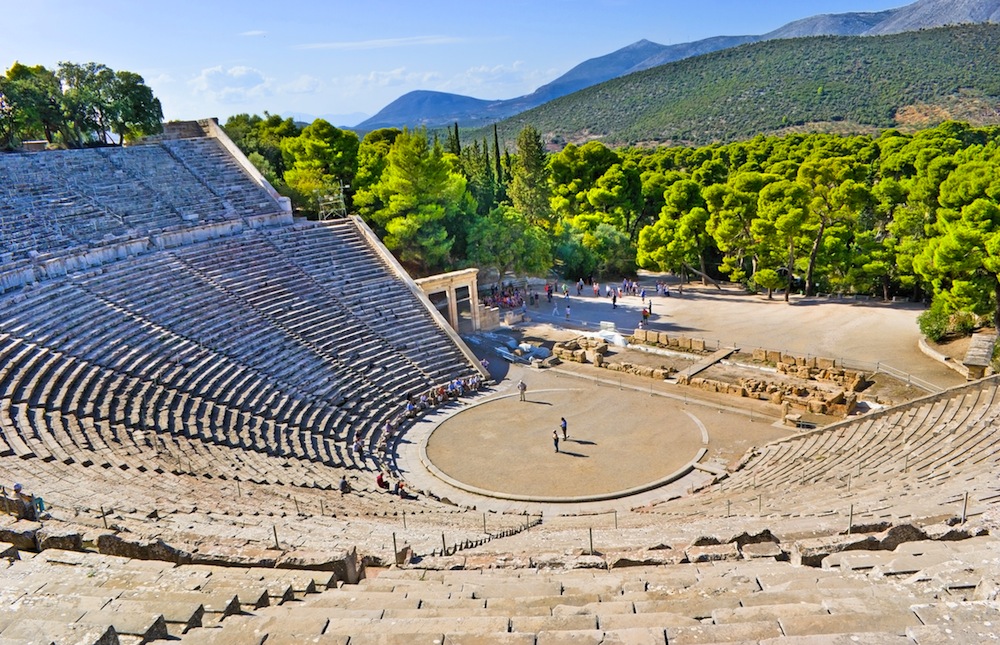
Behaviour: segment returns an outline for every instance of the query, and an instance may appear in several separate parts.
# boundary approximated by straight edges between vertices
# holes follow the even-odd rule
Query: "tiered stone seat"
[[[262,187],[250,181],[247,174],[233,157],[227,153],[216,138],[196,138],[166,141],[160,144],[179,163],[202,182],[212,194],[223,201],[227,212],[240,216],[249,216],[275,212],[275,202]]]
[[[440,568],[389,569],[351,586],[330,589],[296,604],[262,608],[241,619],[186,634],[182,642],[233,642],[251,634],[268,642],[404,642],[591,643],[622,642],[637,643],[812,642],[935,643],[948,634],[960,634],[959,642],[975,642],[994,633],[995,605],[968,585],[989,578],[996,544],[992,538],[953,543],[912,542],[884,554],[877,565],[864,562],[865,553],[851,552],[825,562],[823,569],[797,567],[772,560],[709,562],[605,569],[602,556],[533,555],[531,565],[510,567],[503,560],[469,559]]]
[[[8,544],[4,553],[11,559],[9,566],[0,568],[0,577],[6,601],[0,611],[0,642],[37,642],[43,633],[54,642],[61,642],[71,634],[78,635],[72,642],[98,642],[109,633],[118,637],[107,642],[146,642],[169,638],[175,639],[192,629],[212,625],[241,612],[303,598],[337,582],[332,572],[254,568],[238,569],[206,565],[176,566],[169,563],[48,549],[36,556],[18,553]],[[85,634],[99,635],[87,640]]]

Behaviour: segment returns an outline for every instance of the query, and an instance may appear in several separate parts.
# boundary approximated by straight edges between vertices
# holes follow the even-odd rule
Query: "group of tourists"
[[[487,307],[496,307],[502,309],[512,309],[523,308],[527,303],[530,294],[526,293],[519,288],[509,284],[504,286],[496,285],[492,285],[490,295],[482,297],[482,303]]]
[[[409,395],[403,410],[408,418],[414,418],[422,412],[433,408],[464,395],[479,391],[484,384],[482,376],[477,373],[465,379],[455,379],[444,385],[432,388],[418,395]]]

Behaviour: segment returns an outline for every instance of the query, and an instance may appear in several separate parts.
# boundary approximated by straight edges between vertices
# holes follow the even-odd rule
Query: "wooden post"
[[[592,555],[594,554],[593,539],[592,527],[588,529],[589,533],[589,537],[590,553]]]
[[[402,512],[402,516],[403,528],[405,529],[407,528],[406,523],[406,514],[404,509]]]
[[[847,531],[848,535],[852,534],[853,522],[853,504],[850,505],[849,516],[849,525]]]
[[[276,525],[272,524],[272,528],[275,541],[275,545],[276,549],[280,550],[280,543],[278,537],[278,535],[276,529]]]
[[[618,527],[618,515],[617,510],[614,510],[614,522],[615,528],[617,531]]]
[[[966,521],[967,517],[967,510],[969,494],[967,491],[964,496],[963,507],[961,519],[961,524],[964,525]]]
[[[442,542],[442,556],[447,555],[447,551],[445,537],[444,533],[442,532],[441,536]]]
[[[398,565],[399,564],[399,553],[397,545],[396,534],[394,531],[392,534],[393,547],[394,555],[394,563]]]

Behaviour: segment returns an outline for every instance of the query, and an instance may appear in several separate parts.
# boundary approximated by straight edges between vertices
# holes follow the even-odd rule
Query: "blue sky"
[[[907,4],[907,0],[496,0],[391,0],[270,2],[105,0],[0,0],[4,26],[0,42],[0,65],[5,70],[15,61],[55,68],[60,61],[95,62],[141,74],[161,101],[166,119],[225,118],[239,112],[323,115],[373,114],[401,95],[415,89],[446,91],[487,99],[510,98],[531,92],[586,59],[603,55],[643,38],[663,44],[676,44],[718,35],[763,34],[793,20],[816,14],[882,10]]]

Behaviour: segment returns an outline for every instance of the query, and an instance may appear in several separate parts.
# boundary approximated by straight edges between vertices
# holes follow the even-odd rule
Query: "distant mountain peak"
[[[490,101],[441,92],[420,90],[404,95],[356,127],[363,130],[389,126],[416,125],[438,127],[457,122],[464,126],[478,126],[514,115],[552,100],[621,76],[676,61],[757,41],[827,35],[836,36],[884,35],[964,23],[1000,22],[1000,0],[918,0],[912,4],[884,11],[817,15],[794,21],[764,35],[736,36],[721,36],[675,45],[662,45],[646,39],[639,40],[608,54],[589,59],[575,66],[564,74],[527,95],[511,99]]]

